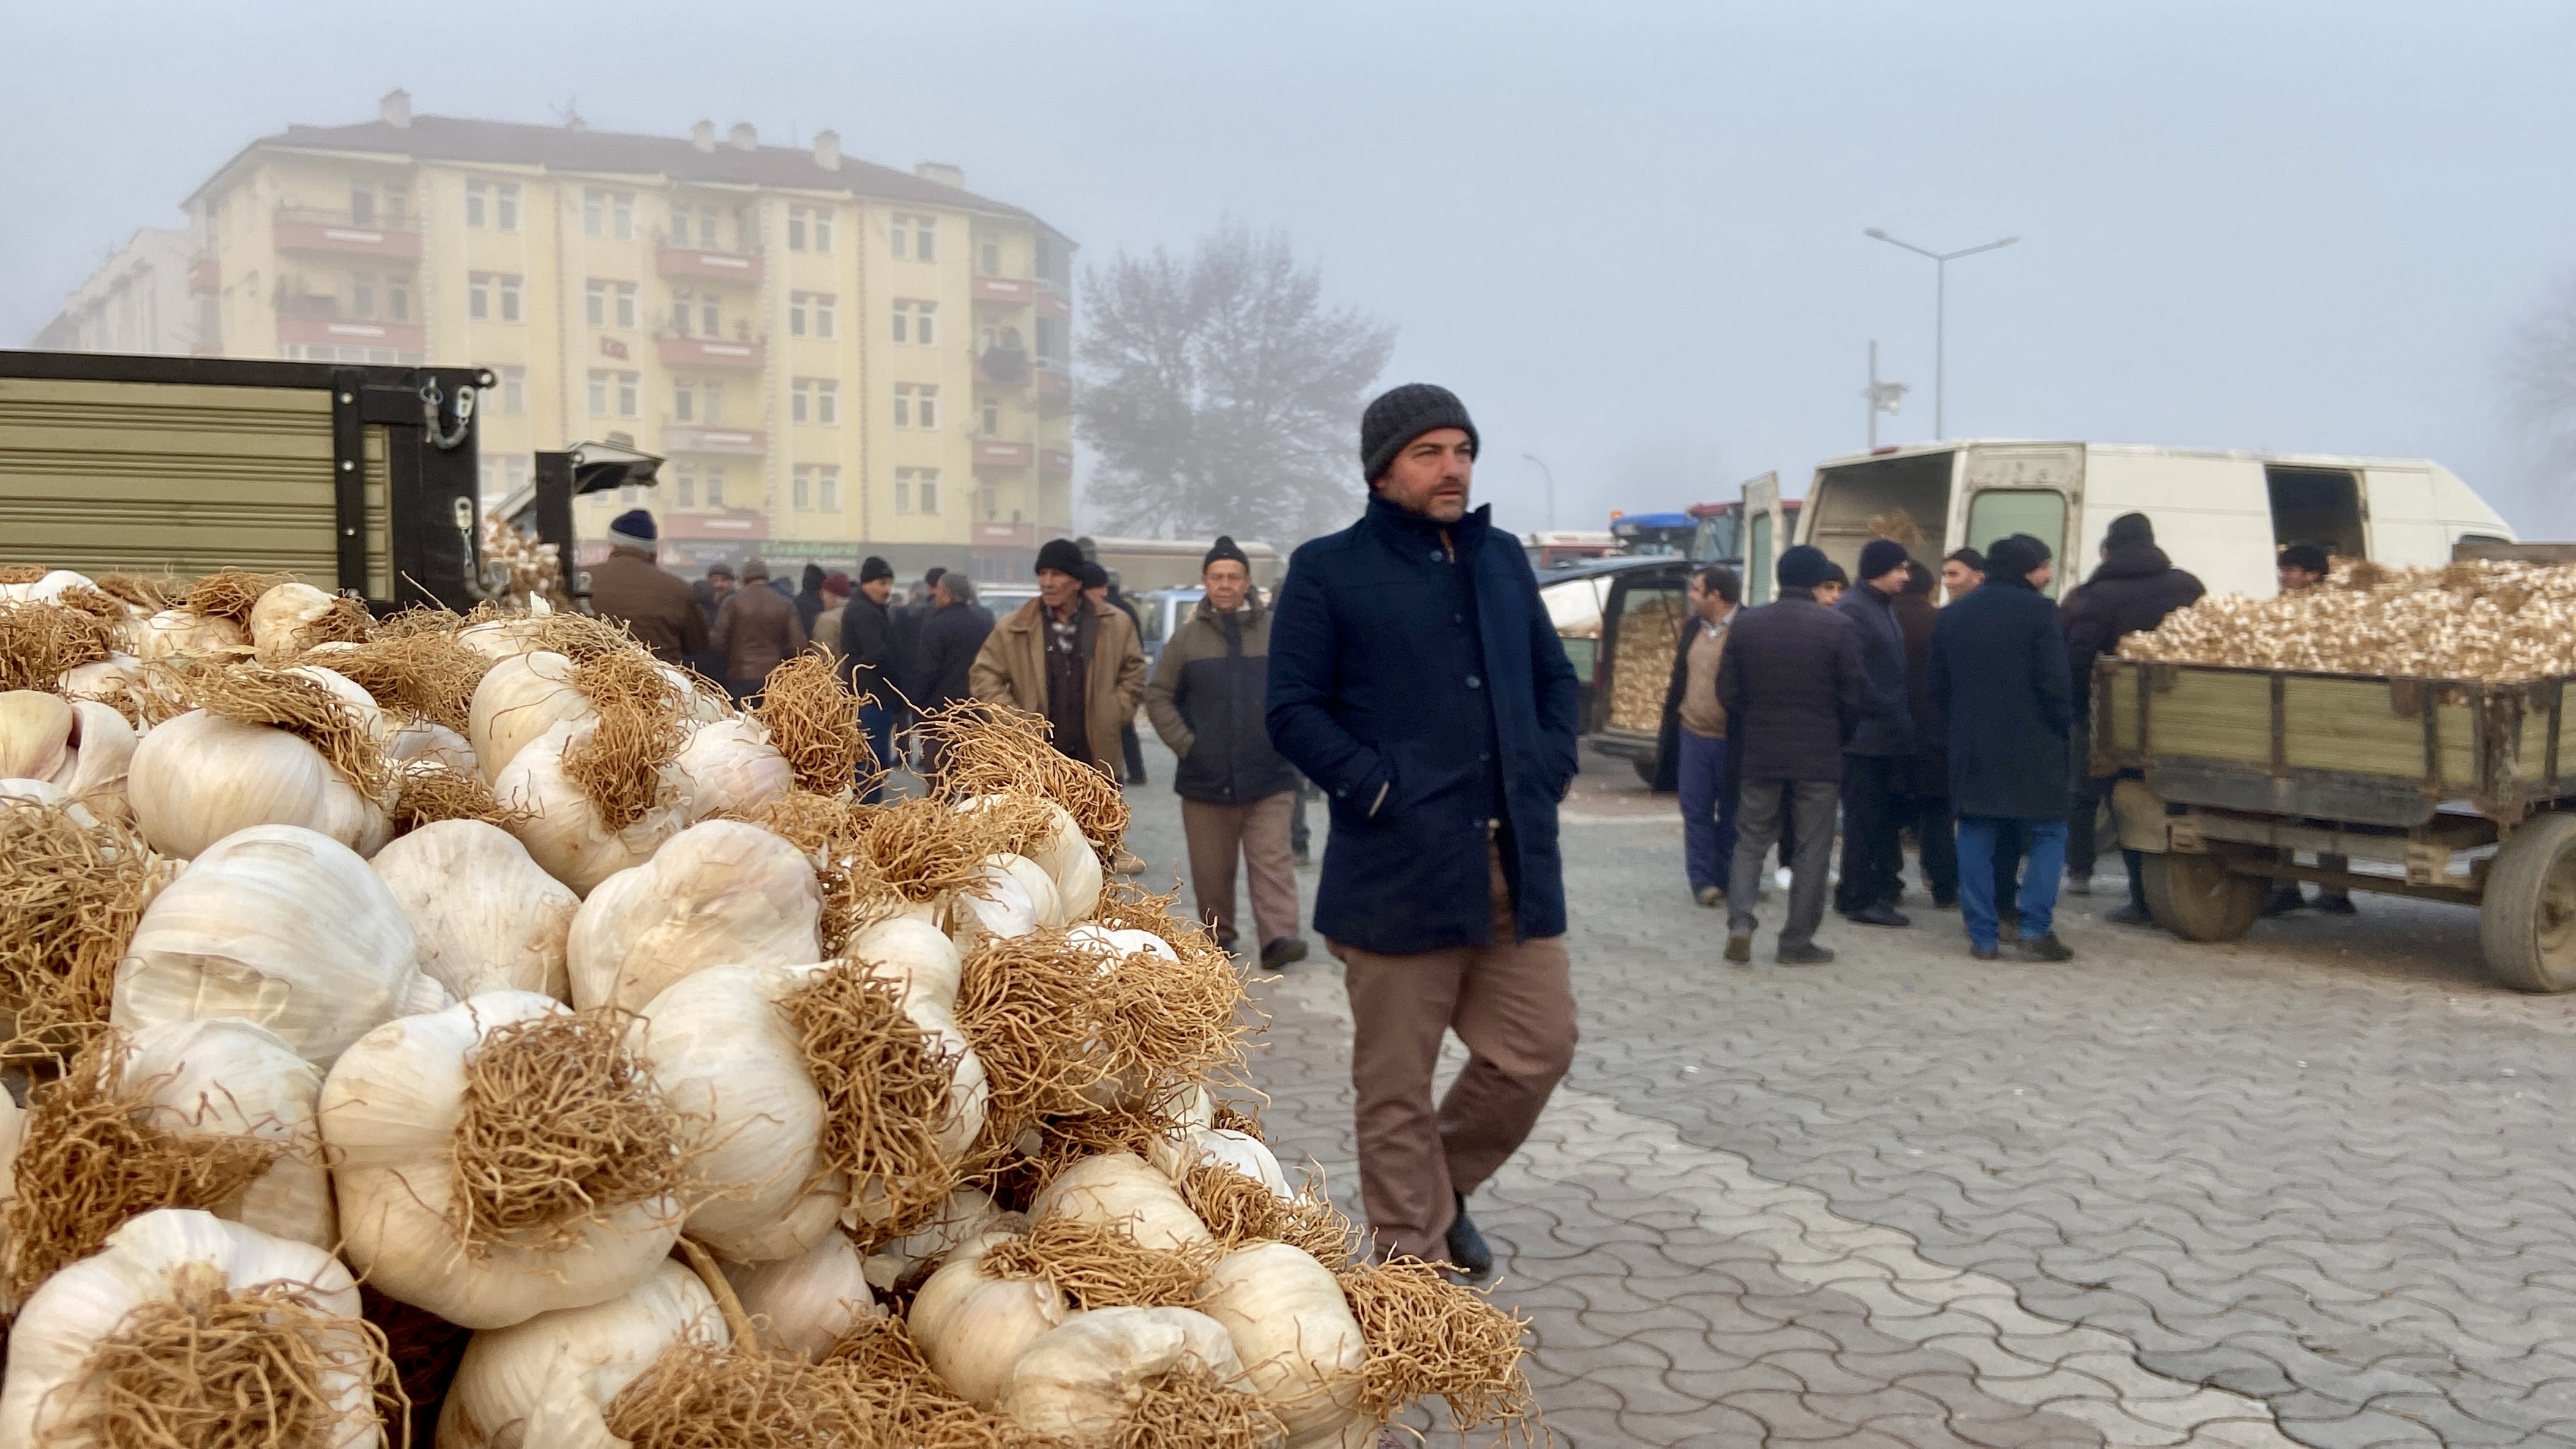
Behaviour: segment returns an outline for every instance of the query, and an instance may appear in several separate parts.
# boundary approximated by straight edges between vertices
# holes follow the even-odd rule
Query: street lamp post
[[[1546,526],[1550,531],[1554,531],[1555,517],[1554,512],[1555,496],[1552,472],[1544,461],[1533,453],[1524,453],[1522,457],[1540,467],[1545,480],[1546,500]]]
[[[1936,264],[1936,353],[1935,424],[1936,438],[1946,438],[1944,403],[1946,324],[1946,266],[1948,262],[2011,245],[2018,241],[2019,237],[2008,237],[1984,244],[1948,253],[1941,253],[1892,237],[1881,228],[1866,228],[1865,235],[1933,260]]]

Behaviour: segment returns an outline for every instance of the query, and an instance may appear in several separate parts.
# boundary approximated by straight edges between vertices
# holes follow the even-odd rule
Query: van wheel
[[[2480,909],[2479,934],[2482,955],[2498,981],[2521,991],[2551,993],[2576,990],[2576,814],[2543,814],[2525,823],[2510,836],[2492,864]]]
[[[2220,856],[2205,854],[2149,853],[2142,855],[2141,881],[2150,911],[2157,924],[2186,940],[2202,942],[2233,941],[2245,936],[2258,919],[2269,890],[2266,879],[2229,872]]]

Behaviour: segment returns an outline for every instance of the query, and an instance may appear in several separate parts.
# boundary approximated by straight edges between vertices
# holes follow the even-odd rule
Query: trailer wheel
[[[2142,855],[2142,883],[2150,912],[2157,923],[2185,940],[2205,942],[2232,941],[2244,937],[2259,918],[2270,885],[2262,878],[2231,873],[2219,856],[2207,854],[2149,853]]]
[[[2509,836],[2492,865],[2481,904],[2479,934],[2482,953],[2493,974],[2503,983],[2521,991],[2554,993],[2576,989],[2576,813],[2535,816]]]

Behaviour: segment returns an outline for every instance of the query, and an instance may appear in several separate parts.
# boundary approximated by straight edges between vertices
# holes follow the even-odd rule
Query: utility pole
[[[1544,461],[1533,453],[1524,453],[1523,457],[1540,467],[1545,481],[1546,511],[1546,528],[1552,532],[1555,527],[1555,494],[1552,472]]]
[[[1935,424],[1936,438],[1946,438],[1945,415],[1946,279],[1946,266],[1948,262],[2015,244],[2020,238],[2009,236],[1992,242],[1947,253],[1941,253],[1892,237],[1881,228],[1865,229],[1865,235],[1936,261],[1936,355]]]
[[[1878,446],[1877,421],[1881,412],[1891,416],[1898,414],[1901,398],[1910,390],[1906,384],[1892,381],[1881,381],[1878,375],[1878,343],[1874,338],[1869,345],[1869,380],[1864,392],[1868,415],[1867,431],[1868,447],[1874,451]]]

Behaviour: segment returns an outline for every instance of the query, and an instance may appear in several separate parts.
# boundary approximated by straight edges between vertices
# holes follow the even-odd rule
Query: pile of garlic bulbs
[[[2137,660],[2497,683],[2576,673],[2576,566],[2465,560],[2440,567],[2391,568],[2367,563],[2341,563],[2322,585],[2265,599],[2219,594],[2168,615],[2156,629],[2123,638],[2119,657]]]
[[[1052,751],[1043,720],[980,704],[935,719],[951,769],[928,796],[869,805],[856,698],[811,660],[784,665],[757,711],[580,614],[416,611],[384,620],[293,578],[226,572],[190,585],[0,570],[0,710],[0,998],[36,1027],[5,1047],[34,1083],[23,1104],[0,1093],[0,1302],[20,1304],[0,1393],[0,1432],[120,1433],[113,1407],[146,1382],[185,1405],[216,1404],[254,1364],[293,1380],[273,1443],[288,1449],[366,1443],[405,1411],[443,1446],[629,1442],[639,1417],[769,1402],[776,1421],[663,1425],[698,1442],[1359,1445],[1416,1397],[1444,1396],[1459,1427],[1526,1422],[1517,1321],[1422,1265],[1376,1265],[1315,1183],[1296,1189],[1249,1113],[1211,1091],[1239,1078],[1251,1022],[1235,962],[1201,927],[1118,875],[1127,808],[1113,781]]]

